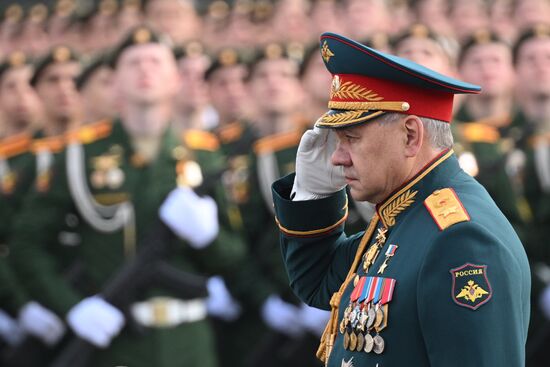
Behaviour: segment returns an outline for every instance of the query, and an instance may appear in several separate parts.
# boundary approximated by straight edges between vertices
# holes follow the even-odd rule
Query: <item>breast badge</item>
[[[120,167],[122,162],[122,148],[118,146],[113,146],[108,152],[97,157],[92,158],[91,162],[92,164],[93,170],[90,177],[91,186],[97,189],[102,189],[106,188],[113,189],[119,189],[124,182],[126,176]]]
[[[450,270],[452,278],[452,291],[453,301],[460,306],[466,307],[475,310],[490,300],[492,296],[492,290],[487,275],[487,265],[475,265],[468,263],[456,268]]]
[[[0,158],[0,192],[5,195],[12,194],[14,190],[16,185],[17,177],[16,173],[12,171],[8,165],[7,160]]]

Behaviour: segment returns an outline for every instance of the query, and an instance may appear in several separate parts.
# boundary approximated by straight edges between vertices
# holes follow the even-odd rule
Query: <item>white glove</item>
[[[547,320],[550,320],[550,286],[547,286],[541,294],[540,298],[539,299],[540,307],[543,313]]]
[[[104,348],[108,347],[114,337],[118,334],[125,324],[125,320],[122,312],[102,299],[100,296],[95,296],[84,299],[71,309],[67,315],[67,320],[69,325],[78,336],[87,341],[100,348]]]
[[[8,345],[13,346],[19,345],[23,340],[25,336],[25,332],[20,326],[15,319],[2,310],[0,310],[0,339],[4,340]]]
[[[305,331],[300,319],[300,308],[296,306],[283,301],[278,295],[271,295],[264,303],[261,311],[264,322],[271,328],[279,332],[292,337],[298,337]]]
[[[18,317],[20,325],[27,333],[40,339],[44,343],[49,346],[52,346],[58,343],[65,333],[65,326],[62,320],[56,315],[54,313],[35,302],[29,302],[23,306],[19,313]]]
[[[308,130],[302,137],[298,148],[296,160],[296,174],[292,194],[295,201],[318,199],[328,196],[344,188],[346,184],[342,166],[334,166],[331,162],[331,157],[337,146],[337,138],[335,134],[332,130],[315,127],[313,130]]]
[[[311,307],[303,303],[300,310],[300,319],[304,327],[309,331],[315,335],[320,337],[322,334],[330,317],[330,313],[331,312]]]
[[[210,197],[200,197],[191,189],[187,187],[178,187],[171,192],[161,206],[159,213],[162,220],[174,233],[182,239],[188,241],[193,248],[200,249],[207,247],[217,236],[219,231],[219,226],[217,208],[215,201]]]
[[[207,301],[207,309],[210,316],[216,317],[226,321],[234,321],[241,315],[241,308],[237,301],[232,297],[227,288],[223,279],[219,276],[210,277],[207,283],[207,287],[209,295]]]

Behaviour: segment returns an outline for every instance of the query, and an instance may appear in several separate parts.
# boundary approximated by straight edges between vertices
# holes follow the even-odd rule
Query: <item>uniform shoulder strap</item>
[[[90,124],[85,125],[67,133],[67,142],[72,143],[77,142],[86,145],[105,138],[109,136],[112,132],[113,124],[111,120],[106,119]]]
[[[201,130],[188,130],[182,134],[182,139],[187,148],[194,150],[216,151],[220,149],[220,144],[218,139],[215,134],[207,131]]]
[[[441,231],[457,223],[468,221],[470,221],[470,217],[457,195],[455,191],[451,188],[444,188],[435,191],[425,199],[424,204],[431,216],[434,220]]]

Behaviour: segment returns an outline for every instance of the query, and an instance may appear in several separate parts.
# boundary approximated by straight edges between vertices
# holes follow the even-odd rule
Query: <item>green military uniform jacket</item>
[[[511,222],[522,238],[524,237],[524,225],[529,218],[530,212],[524,199],[518,175],[509,174],[506,167],[509,156],[516,147],[517,142],[510,135],[513,129],[511,125],[511,117],[507,115],[498,116],[490,119],[474,121],[463,106],[456,117],[458,121],[453,126],[457,153],[459,157],[466,152],[472,152],[479,170],[474,177],[484,186],[505,216]],[[498,129],[499,124],[503,127]]]
[[[30,134],[17,135],[0,141],[0,219],[0,273],[0,304],[2,309],[13,315],[28,301],[28,297],[13,274],[7,261],[10,251],[8,244],[8,240],[11,233],[13,220],[20,208],[23,198],[32,184],[35,174],[34,158],[31,152],[32,138]]]
[[[550,216],[550,195],[548,171],[550,164],[550,150],[547,145],[550,140],[547,134],[539,135],[534,133],[527,141],[525,145],[526,162],[523,177],[523,182],[526,198],[532,211],[532,220],[529,224],[525,243],[528,257],[533,270],[532,307],[529,341],[527,350],[529,351],[528,362],[536,366],[548,364],[547,346],[548,342],[548,321],[540,307],[540,295],[548,285],[548,278],[545,272],[550,264],[550,249],[548,245]]]
[[[439,156],[410,181],[377,206],[377,213],[366,232],[348,237],[343,233],[348,201],[343,190],[321,200],[297,202],[289,199],[293,181],[293,175],[273,183],[273,192],[276,214],[281,230],[282,250],[292,288],[299,297],[310,305],[326,309],[334,308],[333,319],[323,338],[319,357],[329,356],[328,366],[416,366],[524,366],[525,346],[529,317],[530,275],[525,251],[513,229],[485,190],[460,168],[452,150]],[[350,321],[356,305],[375,311],[375,317],[368,317],[365,329],[373,339],[374,343]],[[359,342],[359,333],[363,333],[362,351],[352,350]],[[356,303],[349,308],[352,298]]]
[[[140,239],[147,235],[156,225],[159,208],[167,196],[176,186],[178,180],[196,181],[196,170],[187,171],[188,163],[199,162],[204,180],[212,180],[204,185],[208,193],[216,199],[220,213],[225,213],[222,189],[216,183],[224,160],[218,153],[219,143],[212,134],[196,131],[185,134],[184,139],[175,136],[168,129],[162,138],[160,151],[155,161],[149,165],[133,148],[121,122],[102,121],[92,125],[84,127],[68,138],[81,144],[83,155],[80,166],[71,177],[67,177],[67,166],[75,162],[66,150],[64,159],[55,166],[53,174],[57,181],[46,193],[35,192],[28,197],[25,210],[18,218],[13,245],[13,261],[23,282],[36,299],[63,317],[76,304],[85,297],[97,294],[131,254],[139,250]],[[109,366],[121,364],[135,366],[184,366],[191,365],[214,366],[216,358],[212,349],[212,338],[207,319],[170,328],[157,328],[149,330],[142,336],[137,336],[126,328],[108,349],[98,354],[93,366]],[[227,217],[220,215],[220,235],[211,245],[201,250],[195,250],[182,240],[174,239],[173,250],[168,260],[173,265],[188,272],[205,275],[230,273],[243,254],[244,248],[240,238],[228,230]],[[103,231],[89,224],[76,200],[92,200],[98,205],[109,206],[132,203],[134,221],[114,231]],[[64,279],[48,244],[58,242],[56,236],[67,225],[75,238],[75,258],[82,263],[84,270],[75,286]],[[166,290],[153,287],[146,287],[136,294],[136,301],[147,300],[157,296],[177,296]],[[76,177],[82,180],[90,196],[73,198],[68,180]]]

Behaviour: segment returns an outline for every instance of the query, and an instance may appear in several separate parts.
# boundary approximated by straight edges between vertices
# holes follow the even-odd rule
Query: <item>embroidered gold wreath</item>
[[[326,114],[321,117],[321,122],[326,123],[330,123],[330,124],[342,122],[348,122],[349,120],[353,120],[358,118],[366,111],[359,110],[357,111],[349,111],[340,113],[330,114],[332,115]]]
[[[367,90],[366,88],[348,81],[344,83],[338,88],[332,88],[331,93],[331,99],[336,97],[342,99],[350,99],[368,101],[380,101],[384,99],[376,93],[371,90]]]
[[[382,215],[385,221],[388,226],[393,226],[395,223],[395,217],[403,211],[412,204],[417,193],[417,191],[413,192],[409,190],[397,198],[393,201],[386,207],[382,210]]]

